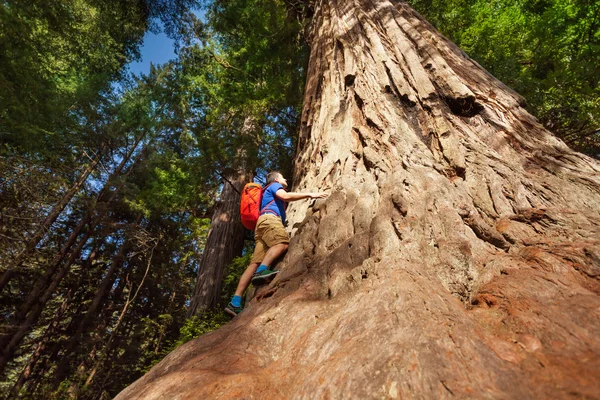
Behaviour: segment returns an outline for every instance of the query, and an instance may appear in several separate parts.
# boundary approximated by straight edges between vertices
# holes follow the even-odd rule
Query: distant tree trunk
[[[76,243],[78,243],[77,248],[81,250],[91,235],[90,229],[94,228],[93,226],[89,228],[77,242],[79,236],[87,225],[91,223],[91,212],[88,212],[78,223],[74,229],[70,234],[66,242],[47,268],[43,276],[39,278],[36,284],[23,303],[16,312],[12,320],[13,325],[21,322],[39,301],[42,294],[56,277],[56,273],[61,264],[69,254],[72,246]],[[79,252],[75,251],[68,257],[67,262],[70,265],[77,257]],[[0,342],[4,345],[6,343]]]
[[[152,264],[152,258],[154,254],[154,251],[160,239],[157,239],[152,249],[149,253],[144,274],[134,292],[134,282],[130,282],[130,290],[129,290],[124,304],[117,320],[110,329],[110,335],[107,341],[105,341],[98,357],[92,368],[89,372],[83,388],[88,387],[93,381],[96,375],[101,368],[104,362],[112,352],[116,345],[116,339],[120,327],[123,322],[129,307],[133,305],[140,291],[143,286],[149,271]],[[108,361],[109,365],[110,367],[110,361]]]
[[[61,304],[44,333],[42,337],[35,346],[35,350],[30,357],[26,365],[9,394],[9,398],[17,398],[25,383],[31,378],[36,365],[44,353],[49,342],[54,338],[58,331],[58,328],[69,306],[76,288],[70,288],[66,294],[65,299]]]
[[[14,355],[26,334],[31,331],[39,319],[46,305],[51,299],[59,285],[70,269],[76,257],[78,257],[91,235],[91,231],[87,231],[83,236],[75,250],[53,277],[48,286],[35,300],[31,302],[31,307],[26,314],[22,314],[21,318],[15,320],[15,329],[11,332],[7,333],[3,338],[3,351],[0,360],[0,372],[3,371],[7,364]],[[93,253],[89,256],[94,259],[97,255]]]
[[[241,255],[244,242],[244,228],[240,221],[239,209],[240,199],[240,194],[245,184],[252,180],[252,175],[244,172],[232,172],[225,178],[219,202],[214,211],[209,232],[200,263],[198,276],[188,312],[188,316],[201,315],[207,310],[216,308],[220,297],[225,268],[237,256]]]
[[[42,277],[40,277],[24,303],[15,314],[14,321],[21,321],[37,300],[51,278],[55,273],[58,267],[67,256],[69,252],[86,226],[91,223],[95,213],[97,212],[96,207],[100,202],[108,202],[116,196],[117,191],[111,190],[115,179],[120,176],[142,138],[139,138],[109,177],[104,186],[97,195],[93,203],[70,233],[67,239],[58,252],[51,263],[46,269]],[[92,225],[88,230],[95,228]],[[99,220],[98,215],[95,220]],[[3,340],[0,344],[4,345]],[[130,167],[129,171],[133,170]]]
[[[71,266],[80,254],[85,245],[94,232],[95,228],[105,215],[106,210],[102,208],[96,209],[100,200],[108,203],[114,199],[119,190],[110,190],[111,185],[108,181],[98,195],[94,207],[87,211],[53,260],[26,299],[23,305],[19,308],[10,322],[15,327],[2,335],[0,339],[0,345],[3,349],[0,358],[0,375],[4,370],[5,366],[13,356],[25,335],[32,329],[55,290],[69,271]],[[109,180],[119,176],[138,143],[138,141],[112,174]],[[134,166],[144,155],[144,149],[126,172],[125,176],[133,170]],[[75,249],[70,248],[77,242]],[[82,232],[87,225],[87,231]]]
[[[66,191],[58,202],[53,207],[32,236],[27,242],[22,250],[17,255],[13,261],[12,267],[4,271],[0,277],[0,291],[1,293],[15,273],[20,267],[25,258],[31,253],[44,237],[48,230],[62,212],[66,206],[87,180],[89,176],[95,169],[97,165],[103,156],[104,146],[99,149],[97,156],[85,167],[71,187]]]
[[[118,396],[117,400],[179,397],[344,398],[595,398],[600,392],[600,207],[600,163],[570,150],[526,112],[521,98],[486,72],[402,2],[383,0],[315,1],[303,121],[295,167],[295,191],[329,190],[332,194],[326,201],[293,203],[287,215],[294,235],[278,278],[245,311],[220,330],[181,347]]]
[[[211,220],[211,225],[202,256],[198,272],[198,276],[188,311],[188,317],[201,315],[207,310],[217,308],[220,298],[225,269],[235,257],[240,256],[243,250],[245,229],[241,223],[239,209],[241,194],[244,185],[253,180],[253,175],[248,171],[248,153],[246,149],[240,149],[237,155],[239,167],[225,174],[223,181],[223,187],[219,201]],[[253,138],[259,126],[253,116],[249,116],[244,119],[240,134],[242,137]],[[254,141],[249,139],[248,144]]]
[[[106,299],[115,280],[115,274],[122,266],[125,260],[126,252],[130,250],[132,246],[131,238],[126,238],[124,242],[120,247],[116,255],[113,257],[109,267],[105,272],[93,298],[78,326],[76,331],[71,335],[65,348],[62,353],[62,357],[55,371],[55,379],[59,384],[69,374],[70,358],[71,354],[82,341],[83,335],[87,332],[98,315],[98,311],[102,304]],[[133,225],[138,225],[142,218],[140,215]]]
[[[55,366],[63,358],[59,356],[60,351],[63,347],[64,343],[61,338],[70,336],[71,329],[77,319],[75,317],[81,314],[82,306],[86,300],[86,289],[82,290],[84,284],[90,277],[92,267],[97,258],[99,248],[104,243],[97,241],[82,266],[82,270],[77,281],[70,284],[66,292],[63,296],[68,299],[68,302],[63,302],[57,314],[52,317],[52,322],[48,327],[42,339],[36,345],[36,350],[28,362],[25,370],[27,377],[25,381],[27,388],[26,392],[30,396],[36,395],[37,388],[47,376],[48,370]],[[65,320],[70,320],[69,324],[64,324]],[[70,311],[69,312],[65,318],[66,311]],[[44,390],[49,390],[47,385]],[[60,325],[67,325],[63,327]]]

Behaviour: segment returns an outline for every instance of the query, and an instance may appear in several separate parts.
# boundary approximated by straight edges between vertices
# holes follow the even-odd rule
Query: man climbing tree
[[[294,203],[286,213],[292,233],[288,253],[268,296],[257,296],[250,308],[220,330],[182,346],[118,396],[117,400],[184,396],[236,398],[541,398],[596,397],[600,390],[600,339],[596,333],[600,328],[600,166],[597,161],[573,151],[549,133],[523,107],[523,99],[484,70],[403,2],[386,0],[312,1],[309,41],[311,49],[294,177],[295,191],[315,187],[333,192],[326,201],[310,209],[305,203]]]
[[[251,282],[255,286],[260,286],[269,283],[279,271],[270,269],[272,263],[284,254],[288,250],[289,237],[284,227],[286,220],[285,212],[287,203],[304,199],[318,199],[328,197],[327,193],[300,193],[286,192],[287,181],[279,171],[272,171],[267,176],[267,185],[264,190],[260,207],[260,216],[257,222],[255,232],[255,247],[253,256],[249,265],[241,276],[235,294],[224,311],[233,317],[241,312],[243,308],[241,304],[242,296]]]

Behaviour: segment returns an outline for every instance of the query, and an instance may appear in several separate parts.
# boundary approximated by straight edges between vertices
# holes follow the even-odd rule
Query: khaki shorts
[[[280,217],[272,214],[265,214],[258,219],[255,231],[255,248],[251,263],[260,263],[264,258],[268,249],[278,244],[289,244],[289,236],[284,227]]]

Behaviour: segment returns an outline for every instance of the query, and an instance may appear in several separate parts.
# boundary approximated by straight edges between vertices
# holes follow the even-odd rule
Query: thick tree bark
[[[239,207],[240,201],[240,194],[245,184],[252,180],[252,174],[237,171],[228,175],[224,181],[220,199],[212,217],[210,229],[204,249],[199,268],[198,276],[188,312],[188,316],[201,315],[207,310],[216,308],[220,298],[225,269],[234,257],[241,255],[244,242],[244,228],[240,221]]]
[[[332,194],[326,201],[293,203],[288,212],[293,235],[280,275],[234,322],[178,349],[118,396],[118,400],[180,397],[267,398],[596,398],[600,392],[600,217],[600,164],[567,148],[522,108],[522,99],[471,60],[404,3],[383,0],[317,1],[299,148],[295,166],[295,190],[329,190]]]

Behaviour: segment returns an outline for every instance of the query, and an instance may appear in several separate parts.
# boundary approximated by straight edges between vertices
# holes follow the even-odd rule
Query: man
[[[277,171],[272,171],[267,176],[267,185],[264,190],[261,205],[260,214],[255,231],[255,250],[250,263],[242,275],[232,300],[225,309],[226,314],[234,316],[242,311],[241,297],[251,282],[256,287],[270,282],[279,271],[271,270],[270,267],[273,262],[287,251],[289,243],[289,236],[284,227],[286,217],[285,210],[288,202],[306,199],[314,199],[325,198],[329,194],[321,193],[302,193],[286,192],[287,180]]]

